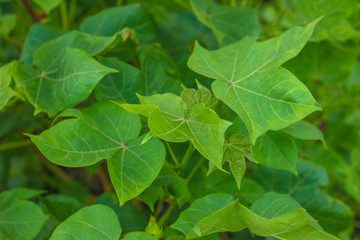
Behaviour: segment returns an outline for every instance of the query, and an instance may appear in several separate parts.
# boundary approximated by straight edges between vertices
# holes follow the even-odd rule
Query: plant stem
[[[100,165],[98,169],[98,172],[97,172],[101,182],[103,186],[104,192],[109,192],[112,188],[112,186],[108,178],[108,176],[106,172],[107,172],[104,167],[104,165]]]
[[[186,179],[186,182],[189,183],[192,178],[198,170],[202,165],[205,159],[206,158],[202,157],[200,159],[194,167],[189,174]]]
[[[163,206],[164,200],[162,199],[160,199],[157,205],[154,213],[154,216],[157,220],[161,212]]]
[[[15,142],[5,143],[1,145],[0,146],[0,151],[4,151],[22,147],[32,145],[32,141],[29,139],[26,140],[18,141]]]
[[[169,143],[165,141],[165,144],[175,164],[177,168],[180,168],[180,166],[179,162],[172,149]]]
[[[26,11],[30,16],[31,18],[34,22],[38,22],[39,20],[38,15],[37,15],[32,7],[32,5],[27,1],[29,0],[21,0],[21,2]]]
[[[194,150],[194,148],[191,142],[190,142],[189,146],[184,155],[181,161],[180,166],[181,170],[184,170],[186,167]]]
[[[117,5],[117,6],[121,6],[123,2],[123,0],[118,0],[116,1]]]
[[[61,16],[62,26],[64,30],[68,30],[69,28],[68,22],[67,7],[66,1],[62,1],[60,5]]]
[[[77,0],[71,0],[70,2],[69,11],[68,18],[68,22],[73,23],[73,22],[75,18],[76,12]]]
[[[73,180],[70,176],[65,173],[61,168],[47,160],[48,159],[42,158],[43,162],[45,165],[50,171],[54,173],[59,177],[66,183],[71,183]]]
[[[10,36],[8,36],[0,35],[0,37],[9,42],[12,43],[17,46],[21,48],[23,47],[23,43],[16,39]]]
[[[242,0],[241,5],[242,9],[243,8],[247,7],[247,0]]]
[[[158,222],[158,225],[162,225],[167,221],[176,205],[176,201],[174,199],[174,201],[170,203],[166,211],[165,212],[160,218]]]

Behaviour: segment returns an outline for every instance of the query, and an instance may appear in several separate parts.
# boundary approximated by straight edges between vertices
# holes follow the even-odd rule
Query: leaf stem
[[[160,199],[157,205],[154,213],[154,216],[157,220],[159,216],[163,207],[164,201],[163,199]]]
[[[69,28],[68,20],[67,7],[66,1],[62,1],[60,5],[61,16],[62,26],[64,30],[68,30]]]
[[[123,2],[123,0],[117,0],[116,2],[117,6],[121,6]]]
[[[28,0],[21,0],[21,2],[26,11],[29,15],[33,21],[34,22],[38,22],[39,20],[38,16],[35,12],[32,6],[29,2]]]
[[[166,211],[165,212],[160,218],[158,222],[158,225],[162,225],[167,221],[176,205],[176,201],[174,199],[174,201],[170,203]]]
[[[236,5],[236,0],[230,0],[230,5],[231,7],[235,7]]]
[[[189,161],[192,154],[195,149],[193,146],[194,145],[190,142],[189,146],[184,155],[181,161],[180,166],[181,170],[184,170],[186,167]]]
[[[22,147],[32,145],[32,141],[29,139],[26,140],[18,141],[15,142],[5,143],[1,145],[0,146],[0,151],[4,151]]]
[[[202,157],[200,159],[194,167],[189,174],[186,179],[186,182],[189,183],[192,178],[198,170],[202,165],[205,159],[206,158]]]
[[[172,149],[170,145],[166,140],[165,143],[165,144],[174,162],[176,167],[179,168],[180,168],[180,166],[179,162]]]

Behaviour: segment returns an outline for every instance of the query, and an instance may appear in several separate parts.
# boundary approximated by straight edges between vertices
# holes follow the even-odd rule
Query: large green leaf
[[[314,218],[318,220],[321,226],[328,232],[336,234],[346,229],[352,220],[353,214],[350,208],[342,202],[336,199],[331,198],[330,196],[320,190],[318,187],[328,184],[328,178],[325,170],[319,166],[311,163],[299,162],[297,167],[298,171],[298,176],[288,171],[271,169],[265,167],[261,167],[254,171],[253,176],[265,189],[281,193],[288,194],[300,203]]]
[[[286,134],[282,132],[273,131],[269,131],[257,139],[256,144],[252,148],[253,158],[263,165],[273,168],[280,169],[286,169],[291,171],[297,174],[296,166],[298,154],[296,145],[292,139]]]
[[[32,202],[20,200],[17,200],[4,210],[0,211],[0,232],[6,237],[13,240],[30,240],[34,238],[40,231],[47,218],[39,206]]]
[[[337,239],[325,233],[314,223],[315,221],[297,202],[290,197],[284,195],[272,193],[268,193],[261,199],[254,203],[250,210],[247,208],[235,201],[231,195],[223,194],[217,194],[209,195],[197,200],[187,209],[183,211],[178,219],[172,226],[174,228],[184,233],[188,239],[204,236],[217,232],[229,231],[234,232],[248,228],[254,233],[261,236],[273,236],[282,239],[300,239],[305,235],[309,234],[311,236],[315,235],[321,237],[317,239]],[[269,208],[270,203],[272,207]]]
[[[110,175],[121,204],[137,196],[147,187],[152,183],[160,171],[164,162],[165,154],[165,148],[159,140],[154,138],[143,144],[141,144],[143,137],[138,137],[141,127],[140,119],[138,115],[126,111],[117,104],[109,102],[103,102],[92,105],[88,108],[80,110],[76,109],[69,109],[60,114],[61,117],[75,117],[75,118],[64,120],[38,136],[30,135],[32,140],[46,157],[51,161],[59,165],[71,167],[89,166],[103,159],[107,159],[109,168]]]
[[[26,64],[32,64],[33,62],[33,56],[36,50],[44,43],[53,40],[58,37],[66,33],[66,32],[60,29],[47,25],[39,23],[33,25],[32,26],[28,34],[21,52],[20,59],[20,61]]]
[[[122,230],[120,224],[116,215],[112,209],[106,206],[102,205],[92,205],[81,209],[57,226],[50,238],[50,240],[64,240],[87,239],[112,240],[118,240],[120,236]]]
[[[216,166],[222,170],[223,147],[224,139],[224,133],[231,123],[221,119],[219,117],[214,111],[206,107],[202,104],[197,104],[195,107],[187,108],[185,103],[181,99],[181,98],[173,94],[167,93],[162,95],[158,94],[149,97],[139,96],[140,101],[143,105],[122,105],[125,109],[139,113],[148,116],[148,125],[153,135],[170,142],[184,142],[190,140],[194,146],[201,154],[212,162]]]
[[[312,89],[316,86],[315,84],[320,82],[330,86],[337,84],[343,84],[350,74],[351,68],[355,62],[359,53],[359,49],[355,48],[335,48],[329,43],[325,41],[318,43],[314,43],[312,42],[307,44],[298,56],[284,64],[284,67],[292,72],[303,82],[310,88]],[[333,99],[333,96],[329,97]]]
[[[116,70],[103,66],[88,55],[95,55],[107,49],[117,42],[119,35],[115,35],[112,37],[97,37],[74,31],[52,41],[46,43],[37,49],[34,55],[34,66],[28,65],[23,65],[18,62],[14,63],[14,78],[18,86],[24,87],[25,94],[29,100],[35,107],[35,115],[41,111],[47,112],[50,116],[54,116],[60,111],[66,108],[74,106],[87,98],[96,85],[105,75],[116,71]]]
[[[83,21],[80,27],[81,31],[95,35],[104,36],[111,36],[125,28],[130,28],[134,30],[138,39],[141,43],[150,42],[155,39],[156,30],[156,26],[152,16],[141,8],[137,3],[132,5],[110,8],[103,11],[94,16],[89,17]]]
[[[11,87],[10,86],[12,78],[12,72],[11,74],[12,66],[12,62],[1,67],[0,68],[0,80],[1,78],[0,85],[0,110],[2,110],[8,102],[15,94],[15,93]]]
[[[188,65],[193,71],[217,80],[211,84],[215,96],[223,101],[241,117],[249,131],[252,143],[254,144],[257,138],[268,130],[278,130],[300,120],[312,112],[321,109],[319,105],[314,99],[308,89],[292,74],[279,66],[298,54],[312,34],[314,27],[318,20],[317,20],[304,27],[294,27],[280,36],[260,43],[255,41],[255,38],[246,38],[238,42],[214,51],[209,51],[196,44],[195,49],[188,62]]]
[[[344,41],[353,38],[360,38],[360,32],[355,30],[350,21],[349,18],[355,11],[357,2],[356,0],[329,0],[325,1],[321,0],[296,0],[293,8],[291,9],[293,14],[287,14],[288,20],[293,24],[303,24],[311,21],[322,15],[325,17],[323,19],[315,29],[313,39],[316,41],[320,41],[325,39],[329,39],[333,41]]]
[[[236,7],[218,6],[214,2],[214,0],[192,0],[191,3],[194,12],[197,16],[200,21],[211,29],[214,33],[218,40],[221,45],[225,45],[233,43],[247,36],[252,37],[260,35],[260,25],[256,13],[253,9]]]

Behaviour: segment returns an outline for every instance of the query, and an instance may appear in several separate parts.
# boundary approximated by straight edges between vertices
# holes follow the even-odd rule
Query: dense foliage
[[[97,239],[151,240],[162,239],[176,240],[193,239],[274,239],[303,240],[360,239],[360,65],[358,58],[360,51],[360,1],[354,0],[128,0],[0,0],[0,239],[22,240],[33,239]]]

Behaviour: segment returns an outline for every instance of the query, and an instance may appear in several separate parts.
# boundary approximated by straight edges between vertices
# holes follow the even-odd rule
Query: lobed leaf
[[[195,49],[188,62],[188,65],[193,71],[217,80],[211,84],[215,96],[221,100],[237,113],[241,118],[249,131],[252,143],[254,144],[257,138],[268,130],[278,130],[300,120],[312,112],[321,109],[319,105],[314,99],[308,89],[292,74],[279,66],[298,54],[312,34],[315,24],[320,20],[316,20],[305,27],[295,27],[275,38],[260,43],[256,42],[254,38],[246,38],[238,42],[214,51],[209,51],[196,44]]]

